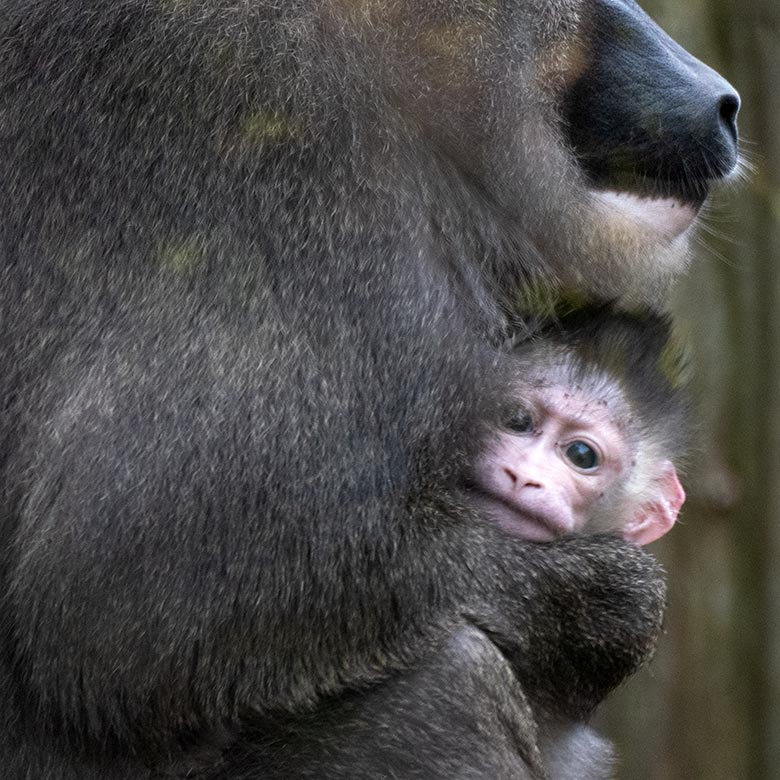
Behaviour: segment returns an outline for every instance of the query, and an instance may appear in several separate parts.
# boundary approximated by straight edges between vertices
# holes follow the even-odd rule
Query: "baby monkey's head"
[[[472,476],[476,504],[507,532],[533,541],[547,541],[571,533],[611,531],[636,544],[648,544],[666,533],[674,523],[685,496],[676,472],[687,442],[688,400],[682,388],[682,362],[666,318],[653,314],[632,315],[603,311],[575,313],[544,326],[535,336],[514,347],[517,370],[504,423],[477,460]]]

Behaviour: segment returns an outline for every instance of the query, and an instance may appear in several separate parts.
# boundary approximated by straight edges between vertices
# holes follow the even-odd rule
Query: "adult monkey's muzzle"
[[[740,104],[739,95],[727,81],[672,40],[631,0],[593,0],[584,5],[581,32],[585,62],[566,95],[564,114],[568,139],[594,189],[676,200],[697,208],[706,198],[710,184],[734,171],[738,158],[737,116]]]

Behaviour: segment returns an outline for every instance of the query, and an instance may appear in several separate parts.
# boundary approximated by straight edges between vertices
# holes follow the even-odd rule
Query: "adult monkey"
[[[677,48],[628,0],[411,3],[364,0],[73,2],[4,0],[0,7],[0,151],[3,342],[0,348],[3,577],[0,758],[8,777],[55,780],[160,777],[180,770],[192,777],[263,777],[267,733],[284,745],[323,696],[337,696],[335,722],[351,699],[340,693],[409,666],[410,680],[433,692],[448,682],[427,675],[430,653],[451,653],[455,680],[476,680],[497,697],[505,681],[511,694],[490,717],[523,714],[523,692],[509,684],[515,671],[530,697],[577,717],[636,665],[655,641],[662,588],[652,561],[615,541],[569,540],[543,548],[516,542],[467,514],[456,487],[477,438],[473,420],[500,415],[499,381],[488,345],[520,316],[511,303],[518,282],[588,297],[657,300],[683,261],[686,231],[709,186],[735,166],[737,97],[722,80]],[[516,761],[512,771],[542,772],[521,717],[500,758]],[[656,197],[649,222],[635,200],[608,194],[612,188]],[[233,735],[245,730],[251,748],[237,756]]]

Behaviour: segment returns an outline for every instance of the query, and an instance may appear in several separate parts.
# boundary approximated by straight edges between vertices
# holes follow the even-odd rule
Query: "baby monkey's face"
[[[548,385],[528,388],[523,394],[523,401],[477,462],[473,476],[477,504],[507,532],[534,541],[550,541],[565,534],[586,531],[590,519],[612,499],[620,481],[630,469],[632,449],[618,423],[617,411],[607,401],[570,387]]]

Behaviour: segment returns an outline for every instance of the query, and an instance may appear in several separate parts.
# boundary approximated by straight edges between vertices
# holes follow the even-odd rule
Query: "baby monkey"
[[[567,534],[613,532],[640,546],[660,538],[673,526],[685,497],[675,469],[687,445],[688,398],[682,387],[683,363],[666,318],[648,312],[638,316],[604,310],[574,313],[541,327],[535,336],[515,346],[512,357],[517,367],[511,402],[501,429],[488,437],[488,445],[476,461],[471,477],[474,500],[483,512],[508,533],[541,543]],[[611,745],[584,722],[564,720],[537,710],[539,748],[550,780],[607,780],[613,776],[614,755]]]
[[[548,541],[567,534],[611,531],[641,546],[660,538],[673,526],[685,497],[675,467],[686,444],[687,397],[681,388],[682,362],[671,338],[668,320],[655,314],[631,315],[604,311],[571,314],[541,328],[538,334],[513,348],[517,365],[516,406],[508,411],[504,425],[477,460],[472,476],[477,506],[507,532],[532,541]]]

